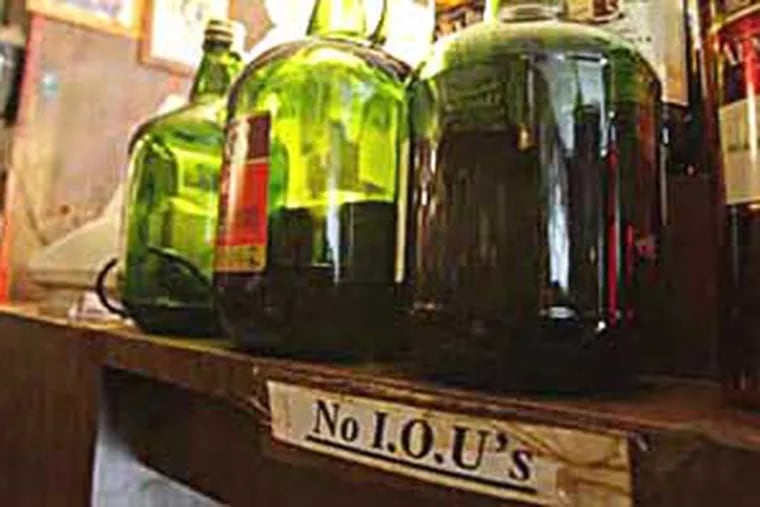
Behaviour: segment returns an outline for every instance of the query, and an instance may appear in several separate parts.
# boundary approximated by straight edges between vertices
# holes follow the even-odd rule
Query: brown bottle
[[[555,391],[602,389],[626,383],[638,334],[642,305],[657,274],[657,246],[661,223],[659,125],[661,86],[651,67],[629,44],[599,29],[557,19],[560,1],[497,0],[488,4],[488,20],[439,41],[411,87],[412,133],[415,145],[409,262],[412,278],[411,345],[422,373],[443,381],[486,388]]]
[[[721,223],[721,333],[719,347],[724,387],[729,400],[738,404],[760,408],[760,288],[760,144],[757,100],[760,92],[760,1],[747,2],[704,0],[700,6],[708,71],[707,76],[709,104],[709,138],[713,146],[714,162],[720,169]]]
[[[654,68],[663,85],[663,162],[667,176],[666,193],[666,225],[662,238],[663,282],[658,291],[647,299],[647,312],[652,318],[647,320],[643,351],[646,370],[688,375],[708,375],[714,372],[714,347],[717,323],[715,308],[716,295],[715,264],[716,228],[705,229],[705,224],[715,222],[714,174],[704,162],[703,137],[703,73],[696,1],[690,0],[566,0],[566,6],[570,19],[596,26],[623,38],[635,46]],[[703,273],[699,278],[693,273]]]

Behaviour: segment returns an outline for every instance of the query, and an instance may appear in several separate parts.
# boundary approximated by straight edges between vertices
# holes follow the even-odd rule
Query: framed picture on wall
[[[144,0],[25,0],[28,10],[42,15],[107,32],[136,38],[140,36],[142,13]]]
[[[202,55],[202,44],[205,25],[209,18],[217,17],[228,18],[230,13],[230,0],[147,0],[144,13],[145,24],[141,49],[141,58],[144,63],[161,66],[178,73],[191,74],[200,62]]]

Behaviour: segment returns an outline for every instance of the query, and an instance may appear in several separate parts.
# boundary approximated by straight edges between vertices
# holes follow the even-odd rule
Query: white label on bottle
[[[618,433],[596,433],[539,425],[488,419],[290,385],[269,381],[268,386],[273,438],[285,443],[385,471],[452,488],[539,505],[582,505],[586,507],[631,507],[631,471],[627,437]]]
[[[721,143],[727,204],[731,205],[760,200],[760,124],[760,97],[752,96],[751,98],[737,101],[721,107],[719,112]]]
[[[665,101],[688,105],[688,79],[686,65],[686,33],[682,0],[628,0],[621,2],[614,0],[601,1],[595,0],[568,0],[568,15],[571,19],[582,22],[593,23],[632,43],[654,68],[663,84]]]

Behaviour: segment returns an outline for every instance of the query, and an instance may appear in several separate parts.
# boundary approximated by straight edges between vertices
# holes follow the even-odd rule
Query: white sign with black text
[[[278,441],[390,472],[445,486],[502,498],[519,500],[539,505],[574,505],[614,507],[632,506],[628,438],[619,433],[596,433],[539,425],[500,421],[432,410],[374,399],[344,395],[271,381],[268,385],[273,437]]]

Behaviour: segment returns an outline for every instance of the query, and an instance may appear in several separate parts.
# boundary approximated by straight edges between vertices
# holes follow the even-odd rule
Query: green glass
[[[380,354],[389,348],[403,264],[399,236],[403,223],[399,196],[403,194],[408,134],[404,82],[410,70],[377,47],[383,39],[384,21],[369,37],[361,0],[317,0],[306,39],[277,47],[250,63],[231,94],[228,157],[223,178],[215,283],[226,329],[244,346],[276,353],[338,358]]]
[[[411,327],[417,361],[426,373],[447,381],[489,387],[560,391],[620,385],[632,370],[634,347],[647,312],[646,299],[658,269],[657,249],[662,222],[662,174],[660,160],[660,83],[646,61],[627,43],[595,28],[562,21],[559,1],[489,1],[485,20],[438,42],[410,88],[414,147],[412,232],[409,243],[413,277]]]
[[[124,263],[120,291],[123,302],[129,314],[144,331],[162,334],[209,335],[219,331],[212,303],[211,285],[218,204],[218,182],[224,143],[225,97],[233,80],[242,68],[241,58],[232,48],[232,32],[229,23],[211,22],[206,32],[203,58],[193,84],[188,106],[154,118],[139,127],[130,144],[130,169],[124,220]]]

